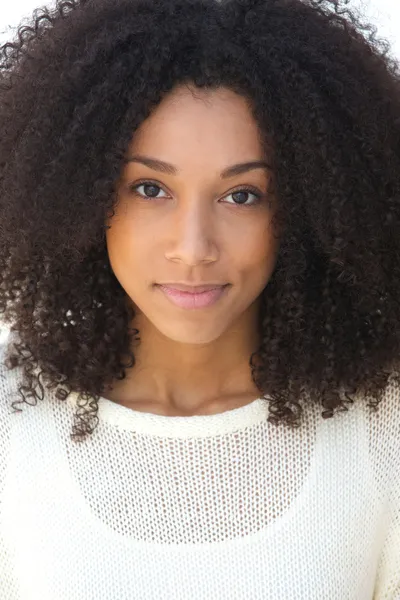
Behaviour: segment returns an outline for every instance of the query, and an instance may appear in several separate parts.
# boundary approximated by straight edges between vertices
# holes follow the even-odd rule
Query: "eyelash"
[[[257,205],[263,200],[264,196],[255,188],[251,186],[242,186],[232,191],[228,195],[243,191],[244,192],[249,192],[255,196],[256,200],[251,204],[242,204],[228,203],[241,208],[249,208],[253,207]],[[160,200],[164,198],[157,198],[145,196],[139,193],[136,189],[142,185],[153,185],[158,188],[162,189],[161,185],[155,181],[149,180],[143,180],[133,185],[129,186],[129,191],[134,193],[143,198],[151,200]]]

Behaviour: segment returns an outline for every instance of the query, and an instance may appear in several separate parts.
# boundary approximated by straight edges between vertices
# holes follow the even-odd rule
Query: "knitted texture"
[[[392,379],[376,414],[369,409],[365,400],[325,421],[320,415],[320,407],[305,406],[301,427],[292,429],[267,423],[268,401],[262,398],[240,408],[213,415],[170,417],[135,411],[104,398],[99,401],[99,426],[82,444],[74,444],[70,438],[77,393],[61,402],[48,390],[37,406],[22,405],[22,413],[12,413],[11,401],[16,400],[19,369],[7,371],[1,359],[0,388],[0,599],[5,600],[153,600],[161,598],[175,600],[266,600],[400,600],[400,393]]]

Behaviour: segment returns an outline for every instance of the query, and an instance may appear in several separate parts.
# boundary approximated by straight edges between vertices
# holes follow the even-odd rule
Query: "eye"
[[[264,196],[259,190],[250,186],[246,186],[235,190],[226,196],[225,198],[232,196],[235,202],[228,202],[226,203],[238,206],[249,207],[257,205],[261,202]],[[150,198],[159,199],[158,193],[162,189],[160,185],[153,181],[142,181],[137,184],[129,187],[130,191],[142,197],[150,199]],[[249,203],[248,195],[252,195],[255,199]],[[143,193],[138,191],[141,186],[144,190]]]
[[[159,190],[162,190],[160,186],[154,182],[150,181],[143,181],[136,185],[130,187],[130,190],[139,195],[143,197],[153,198],[157,198],[157,194]],[[143,187],[145,191],[143,193],[136,191],[141,187]]]
[[[257,189],[250,187],[243,187],[232,192],[226,196],[226,198],[230,196],[234,198],[235,202],[232,204],[236,204],[238,206],[244,206],[244,207],[257,205],[262,200],[263,196]],[[251,202],[246,204],[249,194],[254,196],[256,198]]]

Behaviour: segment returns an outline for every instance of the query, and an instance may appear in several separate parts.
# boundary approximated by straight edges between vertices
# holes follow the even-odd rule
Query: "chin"
[[[217,340],[223,333],[219,328],[215,327],[206,328],[201,324],[191,327],[186,324],[181,327],[174,327],[172,330],[171,327],[159,328],[158,329],[162,335],[170,340],[180,344],[203,345],[211,344]]]

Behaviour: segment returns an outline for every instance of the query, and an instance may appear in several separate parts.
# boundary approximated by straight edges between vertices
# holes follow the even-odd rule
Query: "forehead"
[[[174,162],[171,154],[176,156],[176,161],[180,158],[210,155],[214,159],[229,164],[240,160],[262,158],[261,134],[247,99],[226,88],[219,88],[215,90],[208,90],[179,86],[166,96],[134,133],[129,149],[130,153],[138,152],[151,154]]]

